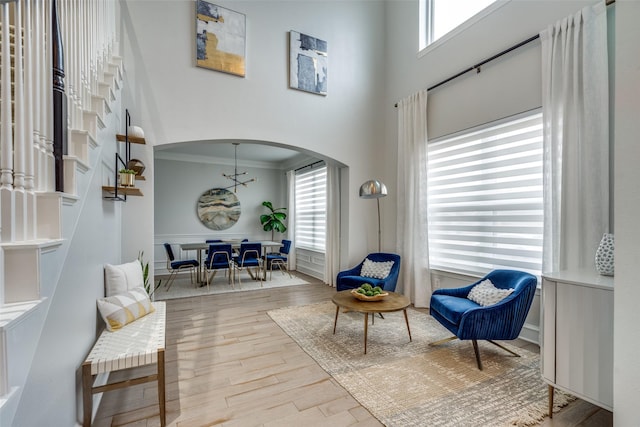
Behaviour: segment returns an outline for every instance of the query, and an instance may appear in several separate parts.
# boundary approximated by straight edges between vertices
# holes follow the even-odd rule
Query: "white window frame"
[[[429,233],[429,261],[431,269],[480,277],[492,270],[502,268],[524,270],[540,277],[542,264],[543,207],[542,182],[543,175],[542,162],[542,117],[541,108],[437,139],[429,142],[427,158],[428,166],[427,190]],[[483,167],[474,170],[475,165]]]
[[[295,177],[295,236],[295,247],[298,249],[304,249],[324,254],[326,249],[326,218],[327,214],[326,210],[327,178],[327,168],[324,163],[321,166],[298,172]]]
[[[512,0],[497,0],[493,3],[460,24],[452,30],[435,40],[432,40],[432,21],[434,18],[432,5],[434,0],[419,0],[419,48],[418,57],[421,57],[445,43],[450,39],[461,33],[508,3]]]

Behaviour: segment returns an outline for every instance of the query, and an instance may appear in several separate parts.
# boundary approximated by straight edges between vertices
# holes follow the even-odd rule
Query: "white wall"
[[[616,15],[615,132],[615,234],[616,242],[615,265],[614,320],[614,425],[622,427],[639,425],[638,404],[640,400],[640,370],[636,356],[640,353],[640,311],[637,306],[640,299],[640,287],[638,283],[638,266],[640,262],[640,229],[638,222],[640,207],[640,170],[638,163],[640,156],[640,29],[637,22],[640,17],[640,2],[620,0],[616,2]]]
[[[396,31],[387,31],[388,54],[387,69],[389,82],[385,107],[387,114],[387,132],[390,139],[395,133],[395,102],[421,89],[429,87],[497,53],[537,34],[548,25],[576,11],[588,4],[593,4],[594,0],[558,1],[533,1],[513,0],[459,34],[434,48],[429,48],[418,58],[418,0],[387,3],[387,22]],[[511,53],[482,67],[480,73],[472,72],[429,92],[429,138],[433,138],[541,106],[541,82],[540,41],[535,41]]]
[[[394,175],[394,162],[379,154],[387,143],[384,139],[384,123],[379,120],[384,92],[384,9],[382,1],[224,1],[215,3],[245,14],[247,18],[247,76],[243,78],[195,67],[195,2],[183,0],[163,1],[127,1],[122,3],[123,53],[129,81],[136,82],[125,101],[144,130],[148,141],[155,145],[198,140],[241,139],[270,141],[318,153],[319,157],[334,159],[349,167],[350,178],[346,204],[350,227],[344,231],[346,254],[341,254],[345,266],[361,259],[367,250],[375,247],[376,215],[370,204],[357,198],[359,184],[372,177],[384,177],[388,170]],[[328,41],[328,96],[324,97],[288,88],[288,30],[299,31]],[[391,233],[383,242],[387,249],[395,247],[395,239]],[[393,228],[391,218],[385,218],[389,229]]]
[[[637,266],[640,262],[638,215],[640,204],[638,161],[640,157],[639,128],[640,95],[638,77],[640,73],[640,36],[637,21],[640,16],[640,3],[636,1],[617,0],[615,7],[615,158],[615,206],[616,260],[614,378],[614,419],[617,426],[638,425],[637,403],[640,398],[640,372],[634,357],[640,351],[639,334],[640,315],[636,307],[640,292],[637,282]],[[387,31],[387,87],[385,109],[387,141],[396,139],[396,112],[392,105],[400,99],[440,81],[498,52],[534,35],[551,23],[595,1],[536,1],[514,0],[436,49],[418,58],[418,1],[386,2],[386,23],[394,31]],[[539,54],[539,41],[513,52],[507,57],[483,67],[480,75],[474,72],[429,93],[429,136],[434,137],[539,106],[541,87]],[[395,156],[389,143],[386,155]]]
[[[243,162],[238,162],[238,171],[247,172],[247,178],[257,178],[257,181],[237,188],[236,196],[241,204],[241,214],[238,222],[228,229],[219,231],[211,230],[201,223],[197,215],[197,201],[204,192],[212,188],[223,188],[230,185],[230,181],[222,176],[222,173],[233,173],[233,165],[225,164],[205,163],[157,158],[155,162],[155,176],[154,180],[155,198],[155,263],[156,273],[163,274],[166,266],[166,257],[162,244],[166,242],[171,243],[202,242],[208,239],[224,239],[247,238],[251,240],[271,240],[271,233],[263,230],[259,220],[260,215],[269,212],[262,204],[263,201],[271,201],[275,207],[287,207],[287,189],[285,172],[279,169],[267,169],[263,167],[247,167]],[[274,239],[280,240],[285,236],[275,232]],[[178,247],[174,244],[174,250],[178,256]],[[191,259],[196,256],[191,252]]]
[[[233,173],[233,166],[157,159],[155,181],[155,235],[185,234],[210,238],[247,238],[255,240],[271,239],[271,233],[263,231],[259,218],[261,214],[268,213],[268,209],[261,205],[263,201],[271,201],[275,207],[287,207],[286,174],[278,169],[250,168],[238,164],[238,171],[246,171],[249,178],[257,178],[257,182],[248,183],[247,187],[239,186],[235,194],[241,206],[241,214],[237,223],[225,230],[217,231],[208,228],[202,224],[197,215],[197,201],[204,192],[213,188],[224,188],[232,183],[222,176],[222,172]]]
[[[115,141],[115,134],[120,128],[120,97],[112,104],[113,112],[105,117],[106,128],[98,131],[97,140],[99,146],[91,152],[91,168],[87,173],[78,175],[80,199],[73,205],[63,207],[63,233],[65,240],[54,256],[59,260],[55,266],[46,266],[41,281],[55,286],[55,293],[49,297],[46,321],[37,345],[37,349],[14,421],[13,426],[71,426],[77,424],[82,406],[80,367],[95,342],[96,332],[105,327],[96,310],[96,299],[104,296],[104,263],[118,264],[127,258],[121,252],[122,211],[126,204],[103,199],[102,185],[106,184],[104,178],[108,175],[113,183],[114,154],[119,144]]]
[[[386,20],[388,29],[386,52],[387,88],[384,109],[386,140],[397,142],[397,112],[394,106],[397,101],[440,82],[538,33],[548,25],[576,11],[594,0],[558,1],[540,1],[512,0],[478,22],[444,42],[430,48],[418,55],[418,31],[419,27],[418,0],[390,1],[386,3]],[[481,73],[471,72],[428,93],[428,133],[430,139],[532,109],[541,107],[541,50],[539,41],[535,41],[503,57],[483,66]],[[396,159],[395,143],[385,145],[384,156],[390,159]],[[391,189],[395,189],[396,177],[395,171],[384,178]],[[395,207],[395,195],[400,189],[391,190],[386,202]],[[396,230],[382,230],[386,237]],[[386,212],[395,220],[395,212]]]

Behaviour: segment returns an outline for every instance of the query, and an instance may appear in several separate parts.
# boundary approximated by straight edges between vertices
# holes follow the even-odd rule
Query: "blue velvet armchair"
[[[430,302],[430,315],[456,336],[431,344],[436,345],[451,339],[472,340],[478,367],[482,371],[482,364],[476,340],[486,340],[514,355],[519,355],[492,340],[512,340],[518,337],[532,303],[536,288],[537,280],[535,276],[525,272],[513,270],[494,270],[485,277],[466,287],[453,289],[438,289],[433,292]],[[490,280],[496,288],[505,289],[513,288],[514,290],[509,296],[494,305],[482,306],[466,298],[473,287],[486,279]]]
[[[375,262],[395,261],[387,277],[382,279],[360,276],[361,271],[364,260],[359,264],[351,269],[339,272],[337,276],[336,285],[337,291],[352,289],[360,287],[364,283],[368,283],[374,286],[380,286],[383,290],[392,292],[395,290],[400,269],[401,258],[398,254],[384,253],[371,253],[365,258]]]

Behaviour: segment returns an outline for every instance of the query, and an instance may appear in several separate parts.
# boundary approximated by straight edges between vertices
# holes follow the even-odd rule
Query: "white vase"
[[[140,138],[144,138],[144,132],[142,128],[138,126],[129,126],[128,135],[132,137]]]
[[[614,276],[614,235],[609,233],[605,233],[602,238],[595,255],[595,261],[596,269],[599,274],[607,276]]]

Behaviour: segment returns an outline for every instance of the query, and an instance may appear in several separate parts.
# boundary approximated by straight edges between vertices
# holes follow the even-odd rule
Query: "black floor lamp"
[[[378,253],[381,249],[381,229],[380,212],[380,208],[379,199],[387,195],[387,191],[386,187],[381,181],[375,180],[369,180],[362,184],[360,188],[359,193],[360,198],[367,199],[376,199],[377,203],[378,225]]]

